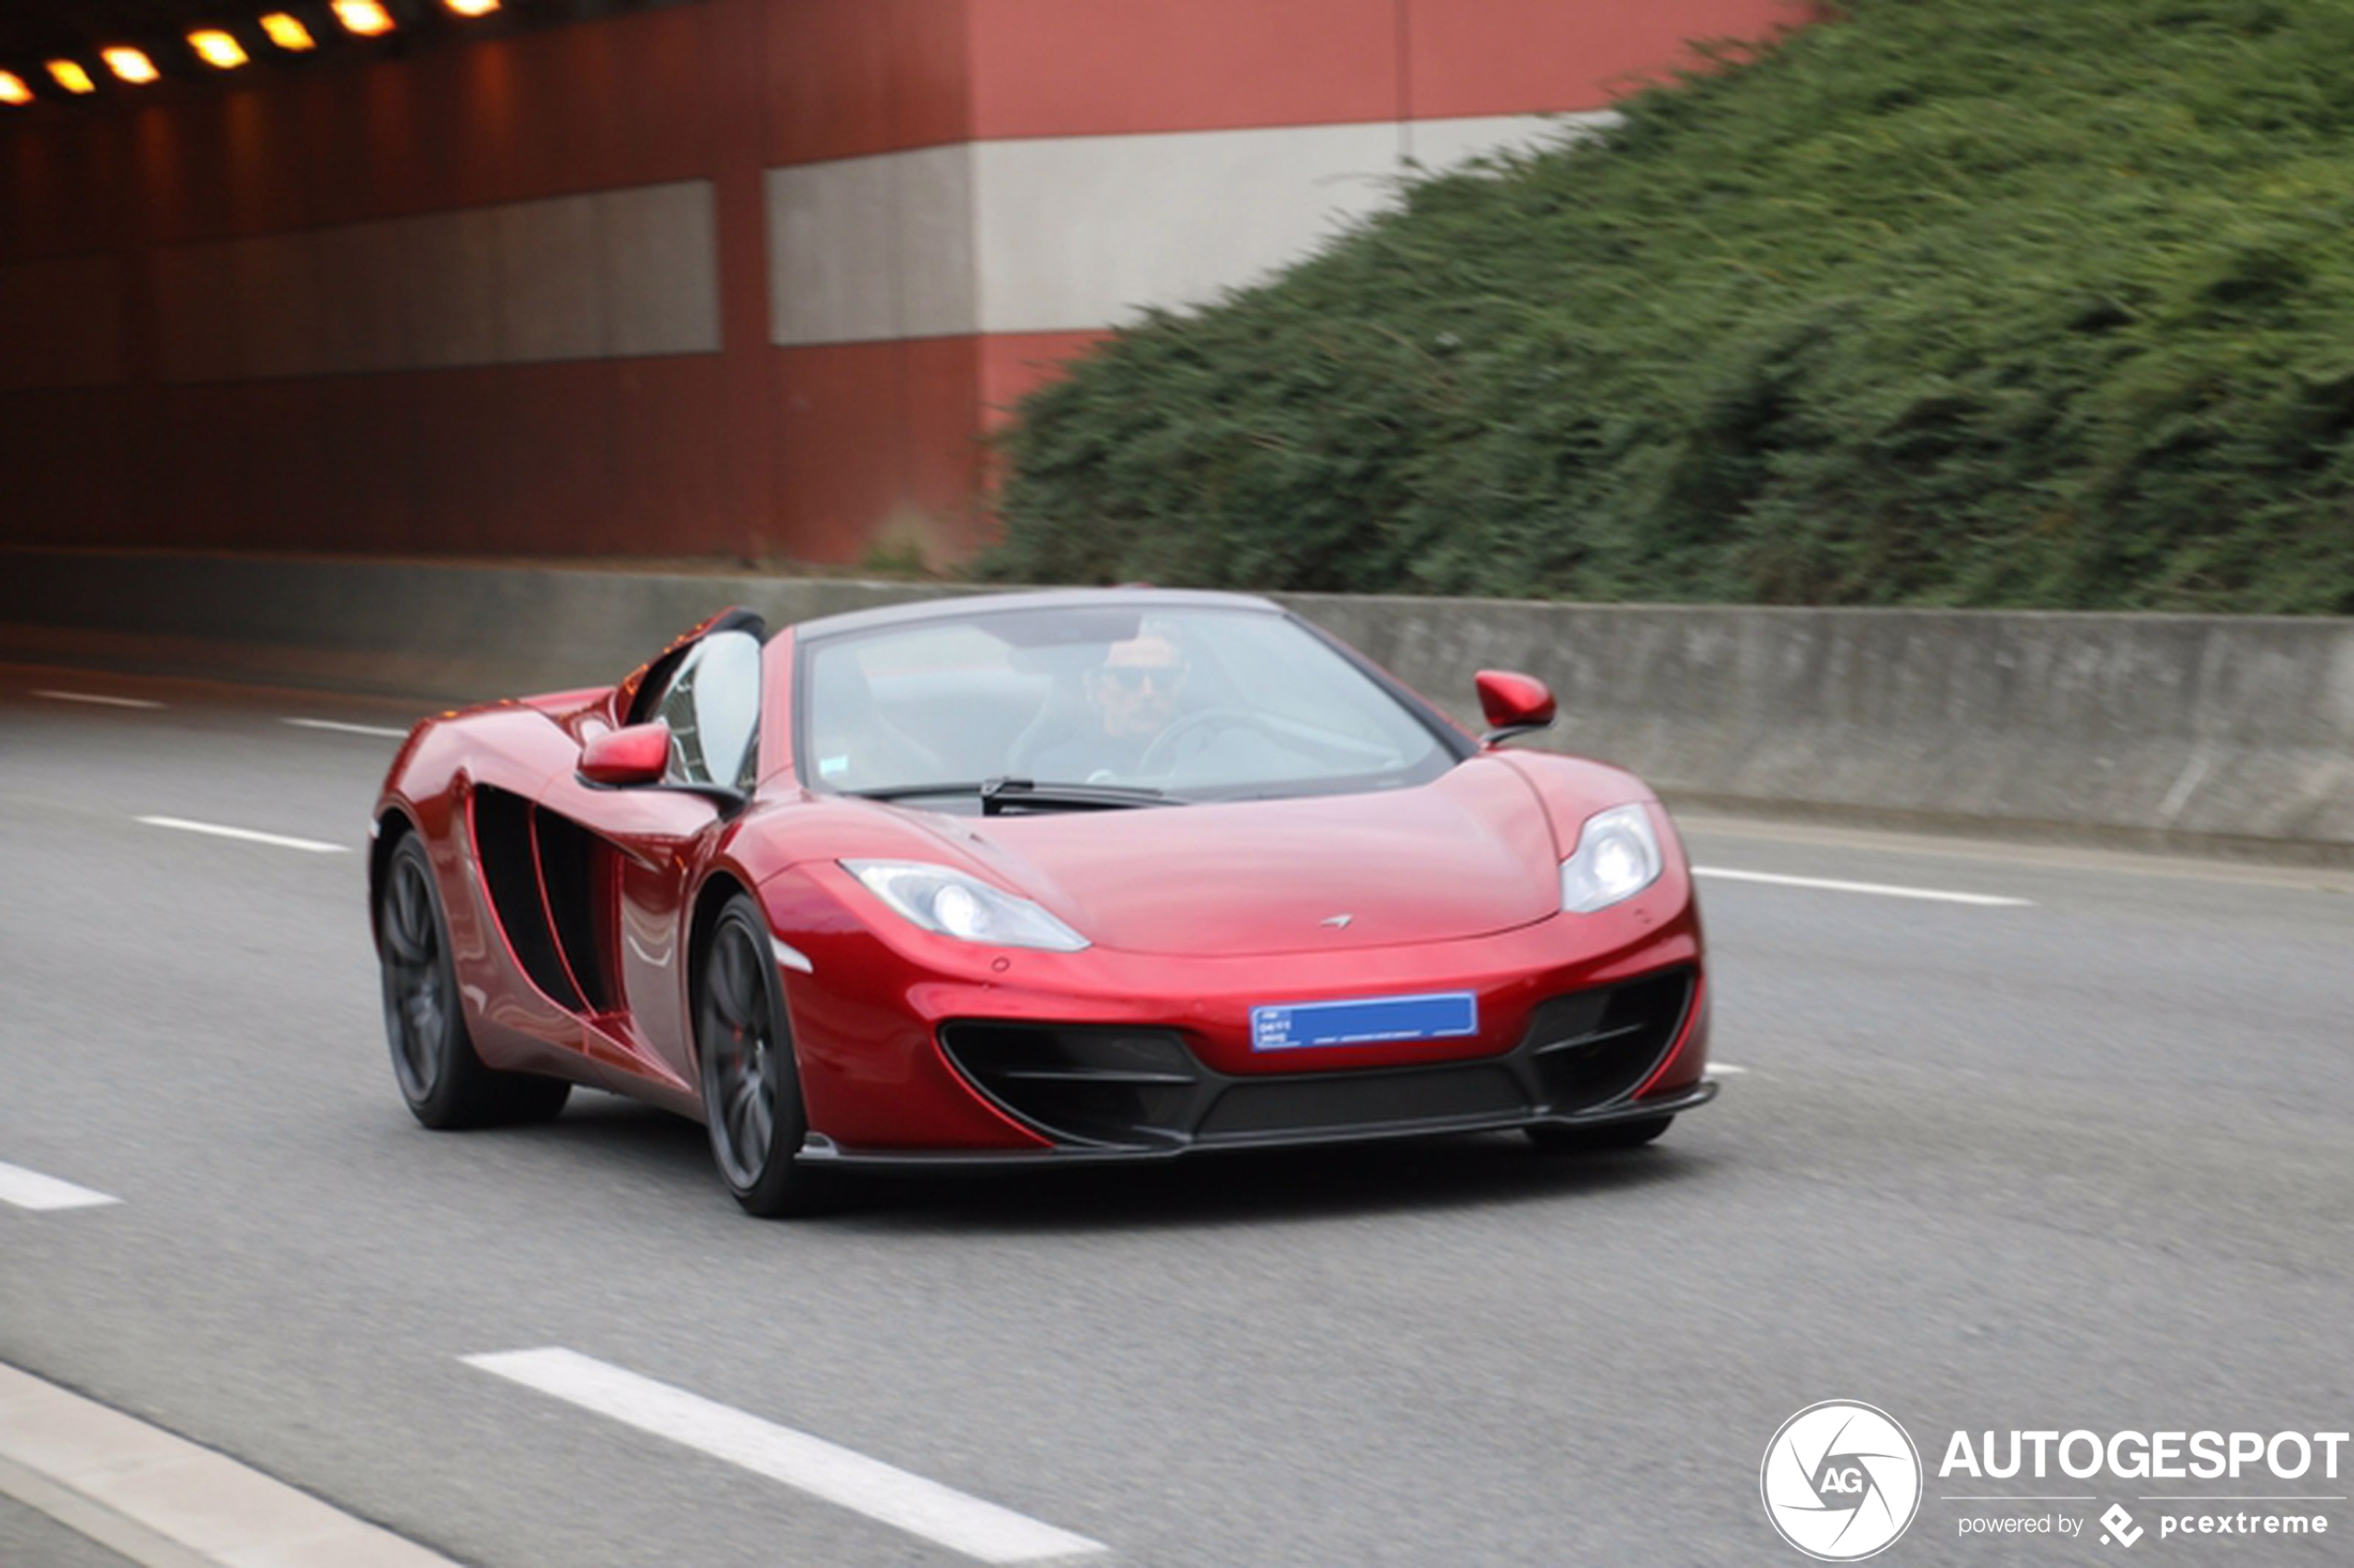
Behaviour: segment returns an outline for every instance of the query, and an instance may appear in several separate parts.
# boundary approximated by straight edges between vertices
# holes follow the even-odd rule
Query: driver
[[[1077,733],[1042,751],[1032,765],[1041,781],[1098,782],[1139,776],[1148,754],[1173,722],[1189,667],[1181,651],[1170,638],[1146,629],[1134,638],[1110,644],[1100,665],[1086,672],[1085,684],[1091,717]]]

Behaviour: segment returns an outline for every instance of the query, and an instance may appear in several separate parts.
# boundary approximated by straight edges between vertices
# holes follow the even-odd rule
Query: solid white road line
[[[163,708],[165,704],[157,701],[103,694],[44,689],[32,690],[29,695],[46,700],[133,709],[152,710]]]
[[[2012,897],[1766,873],[1707,866],[1693,866],[1695,876],[1736,881],[1983,906],[2032,906],[2032,901]]]
[[[148,1568],[456,1568],[449,1560],[197,1445],[11,1367],[0,1366],[0,1489]]]
[[[319,854],[346,853],[347,846],[311,840],[160,816],[142,816],[135,819],[146,825]]]
[[[339,721],[304,717],[286,717],[282,722],[293,727],[323,731],[393,739],[405,739],[409,733],[407,729]]]
[[[1109,1549],[1095,1541],[1049,1525],[807,1435],[563,1348],[543,1348],[463,1357],[467,1364],[753,1471],[887,1524],[990,1563],[1020,1563],[1094,1557]]]
[[[122,1201],[116,1197],[10,1164],[0,1163],[0,1201],[26,1209],[48,1211],[110,1205]]]

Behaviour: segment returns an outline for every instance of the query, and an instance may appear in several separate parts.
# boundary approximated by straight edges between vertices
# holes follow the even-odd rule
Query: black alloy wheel
[[[560,1112],[569,1094],[570,1083],[537,1075],[500,1071],[485,1066],[475,1052],[459,997],[444,918],[425,848],[414,834],[406,834],[391,853],[378,891],[376,927],[386,1029],[398,1084],[411,1113],[425,1126],[443,1130],[548,1119]]]
[[[829,1174],[796,1163],[807,1129],[780,980],[766,917],[753,901],[740,893],[724,907],[710,930],[698,983],[695,1033],[703,1104],[715,1163],[727,1188],[746,1211],[763,1219],[816,1212],[832,1195]]]

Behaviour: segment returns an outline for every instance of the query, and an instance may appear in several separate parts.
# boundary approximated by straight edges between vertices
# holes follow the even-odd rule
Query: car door
[[[600,1060],[678,1093],[691,1093],[693,1071],[687,1003],[687,902],[721,833],[759,775],[763,637],[756,618],[725,617],[658,660],[617,717],[630,724],[660,722],[668,728],[668,755],[659,783],[601,787],[574,775],[551,784],[546,806],[582,830],[581,859],[569,874],[547,873],[551,897],[562,881],[582,913],[582,945],[597,954],[602,989],[591,999],[589,1024],[604,1038],[589,1044]]]

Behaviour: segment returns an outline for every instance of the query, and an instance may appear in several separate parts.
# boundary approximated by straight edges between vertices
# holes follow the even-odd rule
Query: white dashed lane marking
[[[1100,1543],[1036,1521],[816,1437],[563,1348],[543,1348],[463,1357],[466,1364],[731,1463],[985,1562],[1032,1563],[1098,1559],[1109,1549]]]
[[[1694,876],[1717,879],[1877,896],[1950,903],[1986,907],[2032,907],[2031,900],[2005,896],[1758,872],[1710,866],[1693,866]]]
[[[14,1165],[0,1163],[0,1200],[24,1209],[45,1211],[113,1205],[122,1201],[117,1197]]]
[[[42,689],[30,690],[30,695],[45,700],[132,709],[151,710],[161,709],[166,705],[157,701],[104,694]]]
[[[282,721],[288,726],[314,730],[389,739],[405,739],[409,733],[408,729],[340,721],[305,717],[287,717]]]
[[[144,825],[317,854],[344,854],[348,846],[258,830],[159,816],[142,816],[135,819]]]

